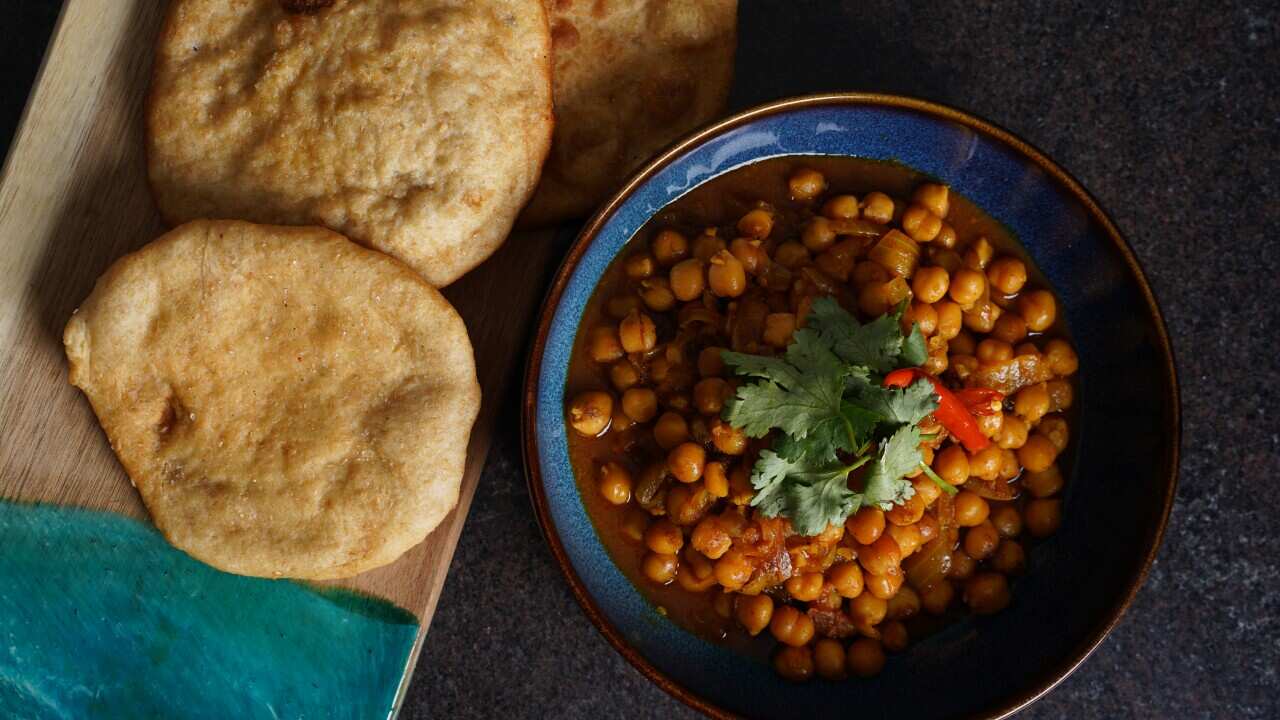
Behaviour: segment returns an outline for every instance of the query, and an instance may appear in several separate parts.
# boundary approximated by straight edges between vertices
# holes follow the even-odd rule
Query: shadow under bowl
[[[655,159],[627,183],[584,228],[558,273],[544,306],[525,381],[524,416],[525,462],[534,507],[552,552],[586,613],[615,648],[644,674],[680,700],[714,716],[789,718],[907,713],[914,718],[998,718],[1012,714],[1048,691],[1077,667],[1114,627],[1145,577],[1160,543],[1174,495],[1180,436],[1178,391],[1170,343],[1156,301],[1129,246],[1095,200],[1054,162],[1005,130],[957,110],[910,98],[863,94],[835,94],[784,100],[750,110],[693,134]],[[1029,569],[1014,585],[1014,603],[996,616],[965,619],[893,656],[882,674],[871,680],[793,684],[778,677],[767,664],[700,638],[660,616],[610,559],[584,509],[569,460],[564,390],[571,352],[583,312],[605,268],[648,219],[693,188],[745,165],[775,156],[843,156],[896,161],[945,182],[1013,231],[1057,292],[1080,357],[1076,453],[1064,497],[1064,522],[1058,533],[1029,552]]]

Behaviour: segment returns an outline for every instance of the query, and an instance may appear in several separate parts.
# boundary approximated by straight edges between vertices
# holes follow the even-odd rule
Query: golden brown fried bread
[[[173,0],[158,46],[147,116],[149,176],[161,213],[171,224],[209,216],[283,224],[322,224],[404,261],[439,288],[484,260],[503,242],[517,214],[532,193],[549,146],[551,133],[550,44],[545,12],[537,0]]]
[[[112,265],[70,321],[63,335],[72,382],[86,393],[112,445],[160,529],[175,546],[220,569],[248,575],[321,579],[348,576],[389,563],[424,538],[456,504],[470,430],[481,402],[471,347],[462,319],[439,293],[405,265],[322,228],[269,226],[237,221],[196,221],[181,226]]]
[[[586,215],[647,159],[683,134],[717,116],[723,109],[731,82],[736,39],[737,0],[546,0],[553,40],[556,125],[552,149],[535,196],[521,216],[521,225],[535,226]]]

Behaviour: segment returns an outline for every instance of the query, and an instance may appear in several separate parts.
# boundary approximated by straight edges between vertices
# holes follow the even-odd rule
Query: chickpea
[[[1026,472],[1021,479],[1021,483],[1031,496],[1037,498],[1047,498],[1060,492],[1064,484],[1063,478],[1060,471],[1056,465],[1052,465],[1042,472]]]
[[[805,225],[801,233],[801,239],[804,246],[813,253],[820,253],[831,247],[836,239],[836,232],[829,219],[823,216],[815,216]]]
[[[666,229],[659,232],[654,238],[651,245],[652,252],[658,263],[664,266],[671,266],[689,256],[689,243],[685,236],[677,231]]]
[[[937,236],[932,243],[936,246],[945,249],[954,249],[958,244],[958,236],[954,228],[945,222],[943,222]]]
[[[850,561],[834,563],[827,571],[827,577],[837,594],[844,598],[855,598],[862,593],[864,585],[862,570],[856,562]]]
[[[657,264],[655,258],[649,253],[645,251],[639,251],[629,256],[625,262],[624,271],[628,278],[635,280],[640,280],[652,276],[656,271]]]
[[[709,494],[715,498],[722,498],[727,497],[729,490],[729,484],[727,472],[723,463],[718,461],[707,462],[703,475],[704,484]]]
[[[851,280],[854,285],[859,288],[871,285],[880,285],[889,280],[890,276],[887,270],[879,264],[869,260],[856,263],[851,273]]]
[[[972,576],[976,569],[976,561],[961,549],[956,549],[951,554],[951,566],[947,572],[946,576],[950,579],[959,580],[965,580]]]
[[[693,593],[705,592],[716,585],[715,576],[710,573],[709,565],[707,575],[699,575],[687,560],[678,568],[676,579],[677,584],[685,591]],[[697,557],[696,553],[692,556]]]
[[[619,335],[622,347],[626,352],[633,353],[645,352],[655,348],[657,341],[656,327],[652,319],[646,314],[634,311],[621,321],[619,328]]]
[[[936,336],[948,341],[958,335],[962,328],[962,309],[957,303],[949,301],[941,301],[933,305],[938,316]]]
[[[948,342],[948,351],[957,355],[975,355],[977,344],[976,340],[972,334],[966,330],[962,330],[953,338]]]
[[[608,393],[597,391],[587,391],[576,396],[570,404],[569,413],[570,425],[581,435],[587,437],[598,437],[608,430],[613,412],[613,399]]]
[[[703,261],[694,257],[679,262],[671,268],[669,278],[671,290],[677,299],[685,302],[693,300],[701,296],[705,285],[704,280]]]
[[[990,511],[987,501],[975,493],[963,489],[954,499],[955,522],[962,527],[974,527],[980,525],[987,520]]]
[[[1009,575],[1018,575],[1025,571],[1026,563],[1026,555],[1022,545],[1013,540],[1006,539],[1001,542],[991,560],[993,567],[1000,572]]]
[[[887,575],[880,575],[870,574],[865,576],[864,580],[866,590],[874,596],[886,601],[897,593],[904,581],[904,575],[900,569]]]
[[[821,638],[813,645],[813,658],[817,674],[821,677],[828,680],[840,680],[848,676],[845,669],[846,663],[846,656],[845,649],[839,641],[829,638]]]
[[[1026,323],[1021,316],[1014,312],[1006,311],[997,317],[991,332],[993,337],[1012,345],[1025,339],[1027,335]]]
[[[971,306],[978,301],[986,290],[986,284],[985,277],[980,272],[967,268],[962,268],[955,273],[951,280],[949,290],[949,296],[963,308]]]
[[[904,526],[913,524],[921,518],[926,508],[923,498],[913,496],[904,502],[895,506],[886,512],[886,519],[892,526]],[[907,553],[903,551],[900,556],[906,557]]]
[[[1045,414],[1049,412],[1050,402],[1047,386],[1043,383],[1023,387],[1014,395],[1014,412],[1031,426],[1037,423]]]
[[[892,220],[894,213],[894,202],[889,196],[881,192],[875,191],[864,196],[861,205],[862,217],[873,222],[881,224],[887,224]]]
[[[920,496],[922,501],[926,507],[930,506],[940,495],[942,491],[938,485],[931,479],[922,473],[911,481],[915,491],[915,495]],[[925,517],[930,517],[926,515],[920,519],[923,521]],[[925,531],[921,528],[919,532],[923,533]]]
[[[932,183],[926,183],[919,186],[913,195],[914,202],[918,203],[932,213],[940,218],[945,218],[949,211],[949,186]]]
[[[1043,332],[1052,326],[1056,318],[1056,301],[1051,293],[1046,290],[1036,290],[1019,296],[1017,305],[1019,312],[1025,321],[1028,329],[1034,332]]]
[[[965,266],[962,258],[956,250],[942,247],[937,242],[930,244],[926,251],[927,256],[931,264],[944,268],[948,273],[952,275]]]
[[[697,364],[699,372],[703,377],[717,377],[723,374],[724,368],[724,363],[722,357],[723,348],[711,346],[705,348],[700,352],[697,360]]]
[[[677,525],[694,525],[704,518],[712,503],[713,499],[700,482],[689,484],[678,484],[667,488],[665,496],[665,506],[668,518]]]
[[[903,321],[908,328],[912,325],[918,325],[921,332],[926,338],[934,334],[937,328],[938,314],[932,305],[916,300],[911,302],[903,316]]]
[[[932,465],[933,470],[945,481],[954,486],[964,485],[971,473],[969,457],[960,445],[949,445],[937,454]]]
[[[723,239],[719,237],[714,228],[710,228],[701,234],[694,240],[692,253],[694,258],[705,264],[718,252],[726,250],[727,247]]]
[[[737,595],[734,604],[734,614],[740,625],[752,636],[756,636],[769,625],[774,613],[774,602],[770,596],[761,594],[752,596],[744,595]]]
[[[668,453],[667,464],[672,476],[683,483],[693,483],[701,478],[705,464],[706,453],[702,446],[691,442],[684,442],[674,448]]]
[[[944,580],[921,592],[921,603],[924,610],[933,615],[944,615],[954,599],[955,590],[950,582]]]
[[[1074,374],[1078,369],[1079,362],[1076,353],[1069,343],[1061,339],[1055,338],[1048,341],[1045,347],[1045,358],[1054,374],[1060,377],[1065,377]]]
[[[673,554],[661,554],[649,552],[643,557],[641,565],[644,576],[652,582],[662,585],[670,584],[674,579],[679,566],[679,561],[677,556]]]
[[[642,543],[651,517],[646,511],[636,506],[628,507],[619,522],[624,537],[635,543]]]
[[[707,377],[696,383],[693,389],[693,402],[698,411],[706,415],[717,416],[721,412],[724,402],[730,391],[728,383],[723,379],[716,377]]]
[[[845,524],[846,530],[859,544],[870,545],[878,540],[883,532],[886,524],[884,511],[874,505],[862,506],[854,515],[848,518]]]
[[[905,625],[897,620],[887,622],[880,627],[881,637],[881,642],[885,649],[890,652],[896,653],[904,651],[909,646],[909,636]]]
[[[869,678],[878,675],[883,669],[886,659],[882,645],[879,641],[869,638],[857,638],[849,645],[847,653],[847,663],[849,672],[858,677]]]
[[[635,425],[634,421],[626,415],[620,404],[615,406],[612,416],[610,427],[611,431],[620,433],[625,431]]]
[[[719,452],[729,455],[740,455],[745,452],[747,443],[746,435],[741,429],[735,428],[718,418],[712,421],[710,432],[713,445]]]
[[[887,601],[868,592],[863,592],[849,602],[849,614],[856,623],[870,627],[878,624],[883,621],[887,613]]]
[[[763,340],[770,346],[781,349],[789,345],[796,329],[796,315],[792,313],[771,313],[765,317]]]
[[[607,326],[597,326],[590,331],[588,342],[590,355],[595,362],[606,363],[614,361],[622,357],[624,353],[615,328]]]
[[[605,500],[615,505],[622,505],[628,503],[631,497],[632,479],[630,473],[623,467],[615,462],[609,462],[600,466],[598,474],[598,487]]]
[[[831,197],[822,205],[821,214],[828,219],[856,219],[859,215],[859,205],[856,196],[844,194]]]
[[[1002,412],[994,412],[990,414],[976,416],[975,420],[980,431],[988,438],[995,438],[1002,428],[1004,417]]]
[[[1007,539],[1017,537],[1022,531],[1022,519],[1016,507],[1012,505],[1002,505],[991,512],[990,519],[1000,536]]]
[[[903,558],[907,558],[917,551],[923,543],[920,531],[916,524],[908,525],[891,525],[887,528],[887,532],[898,544]]]
[[[889,283],[873,284],[863,286],[858,296],[858,307],[864,314],[874,317],[885,314],[891,309],[894,303],[887,293]]]
[[[1024,522],[1029,533],[1036,538],[1045,538],[1056,532],[1061,524],[1061,500],[1055,499],[1041,499],[1037,498],[1028,502],[1024,510]]]
[[[640,379],[639,372],[630,361],[624,359],[610,366],[609,373],[611,383],[620,391],[624,392],[639,383]]]
[[[901,620],[913,617],[919,613],[921,606],[920,597],[914,589],[907,585],[903,585],[898,592],[886,601],[887,605],[886,618],[893,620]]]
[[[818,171],[808,168],[799,168],[791,174],[788,183],[791,199],[799,201],[810,201],[815,199],[827,189],[827,183],[825,177]]]
[[[731,469],[729,475],[729,502],[734,505],[745,506],[750,503],[754,496],[755,492],[750,480],[750,466],[739,464]]]
[[[912,291],[918,301],[932,304],[941,300],[947,293],[950,283],[950,276],[944,268],[933,266],[920,267],[912,279]]]
[[[1047,437],[1037,432],[1030,435],[1023,446],[1017,450],[1018,460],[1027,471],[1034,473],[1043,472],[1053,465],[1057,455],[1058,449]]]
[[[746,238],[736,238],[730,245],[729,251],[742,265],[745,271],[754,275],[759,273],[769,265],[770,260],[760,241]]]
[[[676,299],[668,281],[665,277],[653,277],[640,281],[640,298],[646,307],[655,312],[666,312],[675,307]]]
[[[993,525],[989,522],[984,521],[983,523],[966,531],[962,544],[965,553],[975,560],[980,562],[990,557],[994,552],[999,542],[999,536]]]
[[[927,543],[938,537],[940,530],[940,522],[936,516],[931,514],[927,514],[916,524],[921,536],[922,543]],[[925,480],[932,485],[932,480]]]
[[[1003,449],[1016,450],[1024,445],[1028,436],[1028,424],[1018,416],[1013,414],[1008,414],[1004,418],[1000,431],[996,437],[997,446]]]
[[[644,535],[644,541],[647,548],[655,553],[669,555],[676,555],[683,546],[684,540],[681,529],[666,518],[659,518],[649,526]]]
[[[795,242],[784,242],[777,247],[774,254],[774,259],[777,263],[790,270],[809,264],[811,258],[808,249],[802,244]]]
[[[740,550],[732,548],[716,561],[714,572],[718,582],[725,588],[729,590],[738,590],[749,580],[754,570],[750,561]]]
[[[690,537],[690,542],[693,548],[706,557],[712,560],[718,560],[727,552],[731,545],[732,540],[718,516],[709,516],[702,519],[695,527]]]
[[[1023,287],[1027,280],[1027,269],[1023,261],[1015,257],[1005,256],[994,261],[986,270],[987,277],[992,287],[1006,295],[1012,295],[1018,293]]]
[[[990,365],[1002,363],[1013,359],[1014,355],[1012,345],[1004,341],[988,337],[978,343],[976,354],[980,362]]]
[[[980,364],[976,357],[969,355],[952,354],[950,357],[950,369],[962,380],[978,370]]]
[[[994,328],[995,323],[1003,313],[1002,309],[991,301],[983,299],[975,303],[973,307],[963,313],[964,326],[970,330],[980,333],[990,333]]]
[[[629,418],[638,423],[644,423],[653,419],[657,412],[657,394],[650,388],[632,387],[623,393],[621,400],[623,410]]]
[[[822,592],[824,581],[823,573],[813,572],[805,572],[793,575],[785,583],[785,589],[792,599],[801,602],[809,602],[817,599]]]
[[[904,210],[901,220],[903,231],[914,240],[918,242],[932,242],[941,231],[942,219],[920,204],[911,204]]]
[[[977,271],[981,271],[985,269],[991,261],[994,254],[994,249],[987,238],[981,237],[975,241],[966,249],[963,261],[966,267]]]
[[[766,208],[758,207],[749,211],[740,218],[737,224],[737,230],[745,237],[762,240],[768,237],[772,230],[774,223],[773,215]]]
[[[669,450],[684,442],[689,436],[689,429],[686,420],[678,413],[669,411],[662,414],[655,423],[653,431],[655,440],[662,449]]]
[[[782,646],[774,655],[772,662],[775,671],[782,677],[790,681],[800,683],[810,681],[815,671],[814,654],[808,646],[802,647]]]
[[[712,293],[719,297],[737,297],[743,294],[746,288],[746,273],[743,263],[729,251],[722,250],[711,256],[709,261],[708,280]]]
[[[901,550],[896,541],[890,535],[882,534],[874,543],[858,547],[858,559],[863,568],[872,575],[887,575],[900,567],[902,557]]]
[[[812,639],[815,629],[812,619],[806,614],[788,605],[784,605],[775,609],[770,624],[770,631],[779,642],[796,647],[804,646]]]
[[[988,481],[995,481],[999,475],[1001,459],[1000,447],[988,446],[982,450],[969,456],[970,474]]]
[[[1009,605],[1011,598],[1008,582],[1004,575],[996,572],[982,572],[975,575],[966,582],[964,593],[964,601],[976,615],[989,615],[999,612]]]
[[[1064,451],[1069,441],[1069,427],[1066,420],[1060,415],[1046,415],[1040,422],[1037,428],[1038,432],[1050,440],[1059,453]]]
[[[944,346],[941,350],[931,351],[922,367],[926,372],[936,376],[940,375],[948,369],[949,365],[948,355]]]
[[[1001,449],[1001,462],[998,476],[998,480],[1006,483],[1017,477],[1022,469],[1015,451],[1006,449]]]

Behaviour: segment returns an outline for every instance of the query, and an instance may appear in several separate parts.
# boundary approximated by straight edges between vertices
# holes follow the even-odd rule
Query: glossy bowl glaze
[[[525,381],[524,418],[525,461],[534,508],[553,553],[585,612],[620,653],[669,693],[710,715],[784,718],[903,714],[913,718],[999,718],[1011,714],[1049,690],[1079,665],[1117,623],[1150,567],[1163,533],[1174,494],[1180,434],[1178,392],[1171,349],[1159,309],[1133,254],[1115,226],[1083,188],[1050,159],[1006,131],[959,111],[911,98],[840,93],[784,100],[743,113],[692,135],[657,158],[628,182],[584,228],[554,281],[544,306]],[[781,156],[836,155],[896,161],[944,181],[1013,231],[1058,292],[1080,357],[1077,453],[1067,485],[1062,529],[1030,553],[1028,572],[1015,583],[1013,605],[995,616],[961,621],[892,657],[881,676],[870,680],[792,684],[778,677],[766,663],[731,651],[679,628],[657,612],[620,572],[602,545],[579,497],[569,460],[564,413],[566,372],[581,316],[601,274],[629,239],[661,208],[696,187],[745,164]]]

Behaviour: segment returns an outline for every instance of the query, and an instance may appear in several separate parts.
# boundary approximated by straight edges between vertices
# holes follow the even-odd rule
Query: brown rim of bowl
[[[533,418],[537,383],[550,322],[573,269],[606,220],[633,191],[676,158],[710,138],[758,118],[801,108],[836,105],[868,105],[907,109],[961,124],[1015,150],[1048,174],[1082,204],[1118,250],[1140,290],[1155,321],[1157,341],[1164,353],[1171,413],[1165,432],[1172,440],[1163,471],[1167,478],[1160,521],[1143,557],[1142,564],[1119,599],[1070,654],[1023,690],[992,706],[966,717],[971,720],[1001,720],[1018,712],[1052,690],[1084,662],[1116,626],[1146,578],[1163,539],[1176,489],[1181,437],[1180,396],[1173,353],[1165,322],[1155,297],[1127,241],[1096,200],[1074,178],[1035,147],[997,125],[960,110],[916,98],[872,93],[851,92],[810,95],[774,101],[742,112],[698,130],[662,152],[628,180],[586,223],[560,266],[541,309],[537,332],[526,367],[522,418],[523,460],[534,511],[544,536],[579,605],[604,637],[627,661],[666,692],[695,709],[715,718],[741,717],[713,704],[663,673],[632,648],[602,614],[573,569],[550,516],[540,474]]]

